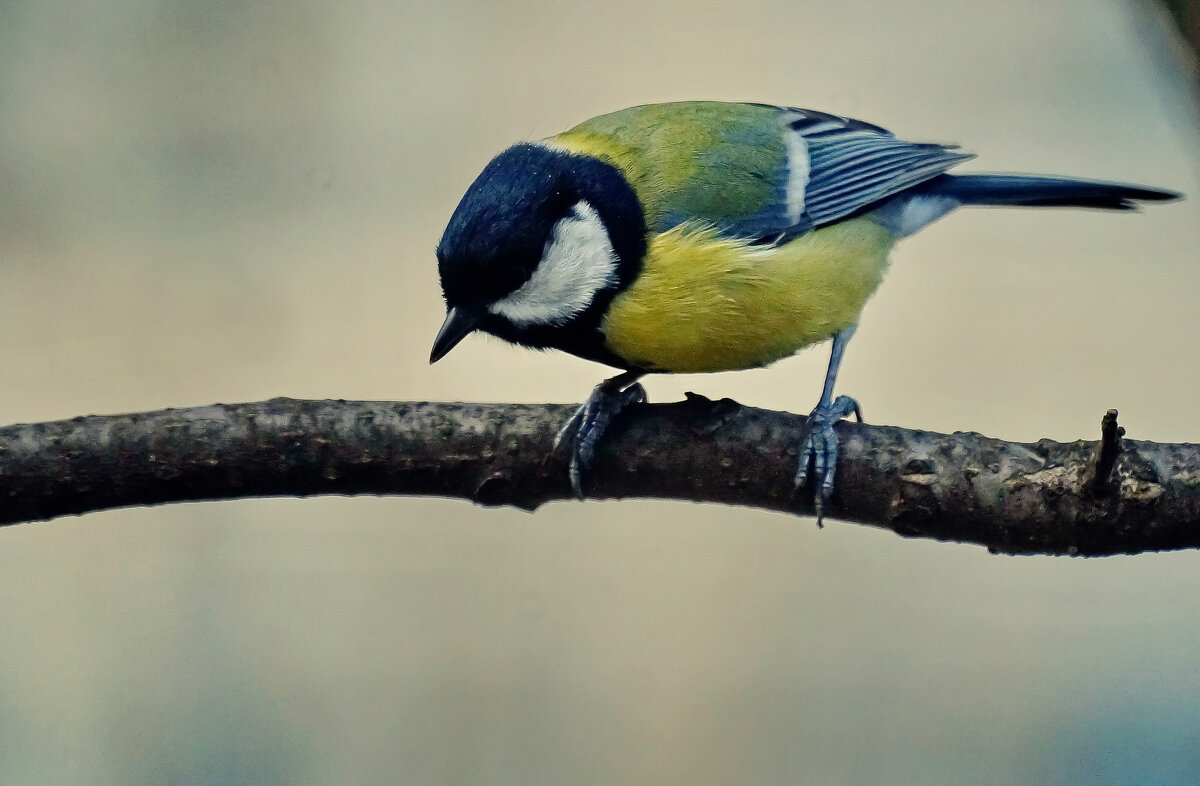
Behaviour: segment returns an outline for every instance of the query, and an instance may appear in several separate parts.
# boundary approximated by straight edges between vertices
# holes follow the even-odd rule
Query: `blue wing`
[[[780,108],[787,153],[785,166],[779,177],[778,204],[769,206],[743,226],[728,228],[743,236],[753,235],[762,242],[779,243],[863,211],[941,174],[957,164],[975,156],[959,152],[953,146],[909,142],[899,139],[885,129],[860,121],[806,109]]]
[[[788,129],[802,140],[807,150],[808,160],[807,182],[805,186],[803,212],[814,227],[831,223],[933,178],[974,155],[961,153],[951,146],[913,143],[898,139],[882,128],[858,121],[809,110],[788,109],[786,122]]]

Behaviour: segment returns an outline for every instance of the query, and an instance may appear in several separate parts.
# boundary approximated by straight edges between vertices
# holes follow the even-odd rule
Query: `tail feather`
[[[1115,210],[1135,210],[1141,201],[1167,201],[1181,198],[1180,194],[1169,191],[1115,183],[1056,177],[1024,175],[944,175],[931,179],[920,189],[931,196],[949,197],[964,205],[1059,207],[1076,207]]]

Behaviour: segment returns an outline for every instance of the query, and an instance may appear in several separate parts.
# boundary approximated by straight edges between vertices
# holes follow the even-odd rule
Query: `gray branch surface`
[[[485,505],[511,505],[531,511],[547,501],[570,499],[564,452],[551,453],[554,434],[574,408],[564,405],[277,400],[0,427],[0,525],[108,509],[186,501],[278,496],[343,495],[416,495],[461,498]],[[973,433],[943,434],[845,422],[837,425],[841,450],[831,517],[890,529],[901,535],[980,544],[996,552],[1099,555],[1200,547],[1200,444],[1163,444],[1125,439],[1110,410],[1098,441],[1010,443]],[[599,451],[589,493],[594,498],[656,498],[724,503],[811,515],[811,495],[792,495],[792,477],[806,418],[693,396],[681,403],[636,406],[620,418]]]

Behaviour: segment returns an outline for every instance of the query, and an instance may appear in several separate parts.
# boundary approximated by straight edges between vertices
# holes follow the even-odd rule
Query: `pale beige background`
[[[0,423],[285,396],[576,402],[606,370],[581,361],[473,338],[432,369],[425,360],[442,312],[432,250],[459,195],[490,156],[514,140],[544,136],[592,115],[645,101],[699,98],[774,101],[862,116],[916,139],[960,142],[981,156],[974,169],[1040,171],[1134,181],[1186,191],[1192,200],[1134,215],[998,209],[959,213],[904,245],[850,348],[839,387],[859,397],[871,421],[1021,439],[1095,437],[1102,411],[1117,406],[1133,438],[1200,441],[1200,218],[1197,114],[1163,37],[1138,3],[1110,0],[665,3],[375,3],[27,0],[0,4]],[[553,505],[534,515],[421,499],[320,499],[213,503],[122,511],[0,530],[0,782],[16,784],[257,783],[660,784],[1193,782],[1200,777],[1200,554],[1186,553],[1094,560],[992,557],[980,548],[902,540],[887,532],[727,508],[643,503]],[[820,348],[764,371],[650,381],[651,397],[666,401],[688,390],[806,412],[818,394],[826,353]]]

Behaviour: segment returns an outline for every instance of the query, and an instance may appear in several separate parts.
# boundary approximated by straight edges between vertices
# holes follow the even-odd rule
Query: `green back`
[[[553,141],[573,151],[593,155],[608,161],[622,170],[641,199],[649,227],[661,232],[687,220],[706,221],[729,233],[744,236],[769,235],[786,227],[786,156],[780,110],[772,107],[714,102],[681,102],[640,106],[593,118],[555,137]]]

